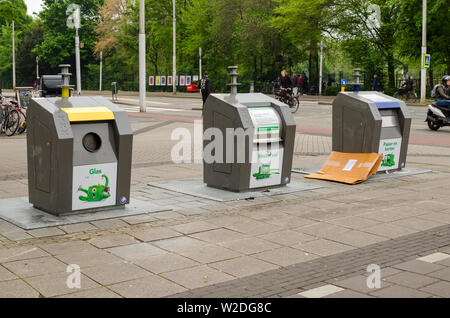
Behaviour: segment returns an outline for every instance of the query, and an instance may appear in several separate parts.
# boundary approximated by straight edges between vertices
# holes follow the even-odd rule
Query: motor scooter
[[[436,131],[442,127],[446,126],[450,126],[450,109],[446,107],[438,106],[435,102],[429,105],[428,106],[428,110],[427,117],[425,121],[426,122],[428,123],[428,126],[431,130]]]

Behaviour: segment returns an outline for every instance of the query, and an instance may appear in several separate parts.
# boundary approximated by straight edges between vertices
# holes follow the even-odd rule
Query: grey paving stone
[[[169,228],[163,227],[146,227],[142,228],[136,229],[131,229],[127,232],[131,235],[142,241],[147,242],[159,240],[166,239],[174,237],[182,236],[182,234]]]
[[[292,215],[286,215],[278,217],[274,217],[264,220],[264,222],[271,224],[272,224],[286,228],[294,228],[309,225],[315,224],[317,222],[306,218],[304,218]]]
[[[265,240],[266,240],[285,246],[292,246],[317,239],[316,237],[306,234],[295,231],[289,230],[282,230],[282,231],[265,234],[258,237]]]
[[[121,218],[121,220],[131,225],[146,223],[152,222],[156,220],[158,220],[150,215],[152,214],[144,214],[142,215],[131,216],[127,217]]]
[[[160,248],[170,251],[175,252],[182,250],[193,248],[200,248],[210,244],[190,237],[182,236],[184,237],[179,237],[161,240],[153,242],[154,245],[159,247]]]
[[[122,296],[128,298],[156,298],[163,297],[181,292],[187,289],[168,280],[161,277],[155,275],[151,275],[151,276],[140,279],[135,280],[109,286],[110,289]]]
[[[185,287],[185,288],[192,289],[215,284],[220,283],[226,281],[235,279],[235,277],[219,271],[210,267],[204,265],[200,266],[171,272],[162,274],[160,275],[162,276]]]
[[[241,233],[227,229],[219,228],[220,229],[216,229],[203,232],[199,233],[192,234],[189,236],[206,242],[213,243],[221,243],[238,240],[241,239],[245,239],[247,236]]]
[[[252,256],[264,261],[277,265],[285,267],[291,265],[303,262],[309,261],[318,257],[318,256],[301,251],[288,247],[284,247],[276,249],[256,254]]]
[[[418,218],[432,221],[436,221],[441,223],[450,224],[450,214],[444,213],[433,212],[424,214],[418,216]]]
[[[391,224],[405,227],[421,231],[425,230],[444,225],[445,223],[436,220],[430,221],[432,220],[426,220],[422,218],[414,217],[409,217],[411,218],[406,218],[392,222]]]
[[[40,258],[36,258],[27,260],[23,260],[6,263],[2,265],[12,272],[21,277],[29,277],[58,272],[62,272],[66,271],[67,265],[57,259],[53,257],[44,257]]]
[[[232,250],[248,255],[253,254],[259,253],[275,249],[281,247],[280,245],[273,243],[254,237],[250,237],[248,238],[242,239],[221,243],[220,245]]]
[[[429,263],[417,260],[414,260],[402,263],[392,266],[395,268],[412,272],[419,274],[428,274],[444,268],[444,266],[436,264]]]
[[[192,260],[179,255],[174,254],[170,253],[165,253],[165,254],[149,256],[145,258],[136,260],[133,262],[143,268],[156,274],[182,269],[193,267],[199,265],[199,263]]]
[[[172,211],[166,211],[162,212],[152,213],[152,217],[156,218],[157,219],[164,220],[182,218],[183,216],[182,214]]]
[[[19,241],[28,239],[33,238],[33,237],[24,230],[20,229],[20,230],[9,231],[2,234],[2,235],[10,240],[15,241]]]
[[[446,281],[441,281],[425,287],[421,289],[421,291],[434,295],[447,298],[450,298],[450,282]]]
[[[50,255],[38,247],[30,246],[23,246],[21,247],[15,247],[6,249],[4,248],[0,249],[0,263],[11,262],[11,261],[29,259],[47,256]]]
[[[128,223],[125,222],[118,218],[114,218],[116,219],[108,219],[89,222],[98,228],[101,229],[114,229],[128,226]]]
[[[122,260],[120,258],[113,255],[102,250],[98,250],[93,252],[74,252],[70,254],[57,255],[55,257],[68,265],[73,264],[79,265],[83,269],[87,267],[105,264],[119,262]]]
[[[197,248],[190,248],[177,251],[177,253],[181,255],[196,261],[200,263],[205,264],[219,261],[234,258],[241,256],[241,254],[226,248],[220,246],[214,245],[207,245]]]
[[[300,227],[295,229],[295,231],[299,231],[299,232],[314,236],[320,237],[324,237],[324,235],[332,234],[337,233],[342,233],[348,231],[349,231],[349,229],[339,226],[322,222],[318,223],[307,226]]]
[[[243,277],[252,275],[257,274],[271,270],[279,268],[280,267],[251,257],[246,256],[220,262],[209,264],[209,266],[236,277]]]
[[[350,216],[348,217],[338,218],[330,220],[327,222],[329,223],[353,229],[359,229],[367,227],[374,226],[381,223],[381,222],[357,216]]]
[[[93,245],[101,249],[113,247],[133,244],[138,243],[132,236],[125,234],[106,234],[108,235],[97,236],[89,240],[88,242]]]
[[[396,274],[386,278],[384,280],[395,284],[404,286],[409,287],[414,289],[418,289],[424,286],[429,285],[438,281],[437,279],[431,278],[427,276],[413,273],[409,272],[402,272],[397,274]]]
[[[372,298],[374,297],[366,294],[360,293],[350,290],[345,290],[323,297],[326,298]]]
[[[340,253],[350,250],[355,248],[350,246],[328,240],[323,239],[319,239],[301,244],[295,247],[304,251],[317,255],[324,256]]]
[[[417,231],[406,227],[394,225],[389,223],[385,223],[383,224],[377,225],[370,227],[369,227],[362,229],[365,232],[389,238],[395,238],[417,232]]]
[[[94,288],[85,291],[77,292],[64,295],[60,296],[55,297],[57,298],[123,298],[117,294],[106,288]]]
[[[334,282],[333,284],[337,286],[343,287],[347,289],[351,289],[351,290],[366,294],[374,291],[377,289],[372,289],[368,287],[367,281],[368,277],[361,275],[357,275],[357,276]],[[390,286],[391,284],[387,282],[382,280],[380,289]]]
[[[84,223],[80,223],[74,224],[69,225],[59,226],[60,229],[67,233],[72,234],[70,233],[75,233],[87,231],[96,230],[97,228],[93,225],[89,223],[85,222]]]
[[[171,226],[171,228],[178,232],[185,234],[189,234],[207,231],[212,230],[218,228],[218,226],[204,221],[196,221],[192,222]]]
[[[447,267],[442,269],[428,274],[428,276],[434,277],[439,279],[441,280],[450,281],[450,267]]]
[[[32,230],[28,230],[27,232],[34,237],[40,238],[41,237],[47,237],[61,235],[67,234],[65,232],[57,227],[51,227],[49,228],[45,228]]]
[[[39,246],[44,250],[53,255],[59,255],[76,253],[95,252],[99,249],[84,241],[78,240],[73,241],[60,242],[54,243],[40,244]]]
[[[39,297],[39,292],[34,289],[23,281],[18,279],[4,282],[0,282],[0,298],[35,298]]]
[[[341,233],[334,233],[326,236],[329,239],[341,243],[352,246],[357,247],[362,247],[381,242],[386,240],[386,238],[372,234],[366,233],[359,231],[355,230],[351,230]]]
[[[130,263],[124,262],[118,262],[120,263],[105,264],[98,266],[87,268],[83,270],[83,274],[84,274],[93,280],[102,285],[108,285],[136,279],[145,277],[151,275],[151,273],[137,266]]]
[[[17,279],[16,275],[15,275],[4,267],[0,265],[0,282],[3,281],[15,279]]]
[[[131,261],[142,259],[151,256],[156,255],[160,255],[165,253],[163,250],[148,243],[139,243],[135,244],[118,247],[108,248],[107,251],[113,254],[126,260]]]
[[[237,223],[225,226],[226,228],[249,235],[259,235],[274,232],[279,231],[283,229],[282,227],[262,222],[248,219],[239,223]]]
[[[402,286],[397,285],[393,285],[377,291],[371,293],[370,295],[381,298],[427,298],[431,296],[429,293],[422,292],[414,289]]]
[[[45,275],[26,278],[25,277],[25,281],[41,293],[44,297],[51,297],[71,293],[77,290],[84,290],[92,288],[100,287],[100,285],[96,283],[87,277],[81,274],[81,288],[77,289],[69,288],[67,284],[67,279],[71,273],[62,272],[64,273],[56,273]]]

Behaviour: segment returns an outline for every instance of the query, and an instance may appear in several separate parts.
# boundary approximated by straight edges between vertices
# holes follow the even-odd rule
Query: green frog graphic
[[[271,175],[275,174],[279,174],[279,170],[277,169],[271,169],[270,164],[266,165],[263,165],[259,167],[258,172],[253,174],[253,178],[254,176],[257,180],[270,178]]]
[[[108,192],[110,192],[110,188],[108,187],[109,181],[108,177],[107,176],[103,174],[102,176],[105,180],[105,185],[96,185],[90,186],[88,190],[87,190],[80,187],[77,190],[86,193],[86,196],[79,196],[79,200],[83,201],[92,202],[99,202],[108,198],[112,195]]]
[[[382,161],[381,166],[388,167],[396,166],[395,165],[395,158],[394,154],[388,154],[386,155],[385,155]]]

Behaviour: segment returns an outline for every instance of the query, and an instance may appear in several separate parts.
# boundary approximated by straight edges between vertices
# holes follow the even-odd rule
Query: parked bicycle
[[[19,102],[16,100],[11,100],[10,103],[18,113],[19,113],[20,117],[19,119],[20,123],[16,132],[16,133],[20,134],[19,135],[24,133],[26,130],[26,114],[24,110],[24,109],[28,108],[24,105],[20,106]]]
[[[0,115],[0,133],[5,133],[6,136],[13,136],[17,131],[20,125],[21,120],[19,111],[10,103],[6,102],[4,98],[1,96]]]

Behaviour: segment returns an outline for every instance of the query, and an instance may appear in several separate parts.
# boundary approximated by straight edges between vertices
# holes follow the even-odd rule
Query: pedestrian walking
[[[211,82],[209,78],[208,72],[205,71],[204,74],[203,78],[201,80],[201,90],[203,102],[203,105],[205,105],[207,99],[211,92]]]
[[[298,90],[299,77],[297,76],[296,72],[293,72],[293,74],[291,78],[292,86],[294,94],[295,95],[297,94]]]
[[[374,77],[372,89],[374,91],[380,92],[381,88],[381,86],[380,81],[377,75],[378,74],[374,74]]]
[[[306,74],[304,72],[302,75],[302,84],[303,94],[307,95],[309,87],[308,82],[308,78]]]

